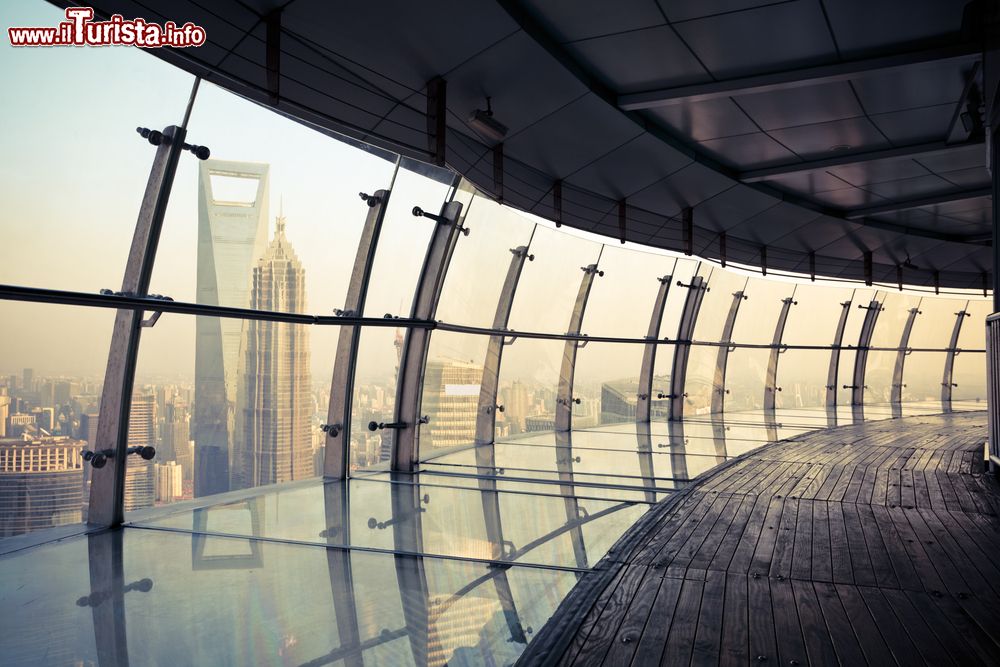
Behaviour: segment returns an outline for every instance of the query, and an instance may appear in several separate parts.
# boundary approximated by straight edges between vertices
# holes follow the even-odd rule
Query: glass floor
[[[514,662],[583,573],[594,567],[622,534],[651,506],[705,470],[768,441],[854,420],[850,409],[828,416],[824,410],[780,410],[771,418],[759,413],[728,414],[724,420],[695,416],[680,424],[652,423],[647,430],[631,422],[564,434],[541,433],[503,440],[493,447],[440,453],[422,463],[418,474],[369,471],[342,483],[312,479],[130,513],[126,529],[74,535],[14,552],[17,541],[0,542],[0,604],[6,626],[0,642],[0,664],[256,665],[262,655],[286,665],[505,665]],[[865,419],[893,417],[890,406],[865,406]],[[930,404],[905,406],[907,415],[941,412]],[[981,409],[981,404],[955,404],[955,409]]]

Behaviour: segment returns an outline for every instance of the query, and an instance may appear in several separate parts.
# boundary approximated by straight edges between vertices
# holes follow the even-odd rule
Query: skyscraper
[[[428,361],[425,368],[422,408],[430,418],[430,422],[420,429],[421,448],[445,448],[474,443],[483,365],[475,363],[448,359]]]
[[[83,462],[81,453],[84,443],[64,436],[26,436],[0,440],[0,538],[64,524],[83,521]]]
[[[238,429],[239,436],[234,443],[231,488],[244,488],[310,477],[314,474],[311,450],[310,423],[312,408],[308,332],[305,326],[282,322],[249,321],[246,328],[244,365],[240,375]],[[285,235],[285,218],[279,214],[274,237],[253,270],[250,307],[254,309],[288,312],[305,312],[305,271]]]
[[[247,308],[250,302],[250,275],[256,261],[263,253],[267,233],[266,226],[268,211],[268,165],[264,164],[205,160],[199,166],[199,204],[197,298],[199,303]],[[229,487],[230,461],[234,437],[239,365],[243,362],[242,345],[246,323],[235,319],[196,317],[195,396],[191,433],[195,446],[195,497],[227,491]]]
[[[144,459],[137,455],[127,456],[124,493],[124,510],[129,511],[152,506],[154,501],[154,476],[153,461]],[[154,394],[133,395],[130,408],[128,439],[127,446],[153,446],[155,442],[156,406]]]

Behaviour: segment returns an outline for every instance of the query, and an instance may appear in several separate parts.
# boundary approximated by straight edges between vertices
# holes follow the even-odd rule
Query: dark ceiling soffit
[[[986,246],[990,245],[990,238],[983,235],[975,235],[969,236],[952,234],[902,225],[869,218],[865,218],[855,221],[861,226],[893,232],[903,236],[919,237],[948,242]]]
[[[767,92],[853,79],[874,73],[882,74],[925,63],[951,61],[959,64],[975,62],[982,56],[982,44],[962,43],[941,47],[893,54],[826,65],[772,72],[763,74],[621,95],[617,97],[617,103],[620,108],[631,111],[673,105],[688,101],[699,101],[717,98]]]
[[[838,167],[855,165],[883,160],[908,159],[936,156],[951,153],[964,153],[983,150],[984,143],[983,139],[951,144],[936,142],[842,155],[790,164],[744,171],[739,174],[738,179],[745,183],[753,183],[784,176],[811,173]]]
[[[987,187],[969,190],[954,191],[925,197],[903,200],[871,206],[851,209],[845,211],[844,217],[849,220],[860,220],[870,216],[907,210],[938,204],[990,196],[992,190]]]

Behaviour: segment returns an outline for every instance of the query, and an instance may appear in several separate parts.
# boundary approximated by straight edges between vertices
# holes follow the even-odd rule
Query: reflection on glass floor
[[[253,664],[262,656],[293,665],[512,664],[583,573],[596,565],[614,543],[649,507],[705,470],[774,438],[854,421],[856,412],[800,409],[763,413],[731,413],[724,419],[696,416],[682,423],[620,424],[560,434],[540,433],[505,440],[495,446],[440,453],[411,475],[372,471],[343,483],[311,480],[235,493],[134,513],[124,530],[77,536],[0,557],[1,602],[6,624],[0,647],[0,664]],[[865,419],[892,418],[892,406],[865,406]],[[940,413],[940,405],[906,405],[906,414]],[[970,402],[954,409],[981,408]]]

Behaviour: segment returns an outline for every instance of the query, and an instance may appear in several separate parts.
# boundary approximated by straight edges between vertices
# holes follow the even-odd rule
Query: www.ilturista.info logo
[[[10,27],[7,31],[11,46],[94,46],[125,45],[146,48],[172,47],[179,48],[202,46],[206,40],[206,30],[188,21],[181,27],[171,20],[161,25],[138,18],[126,20],[120,15],[112,15],[108,21],[93,21],[94,9],[89,7],[72,7],[65,10],[66,20],[53,27]]]

